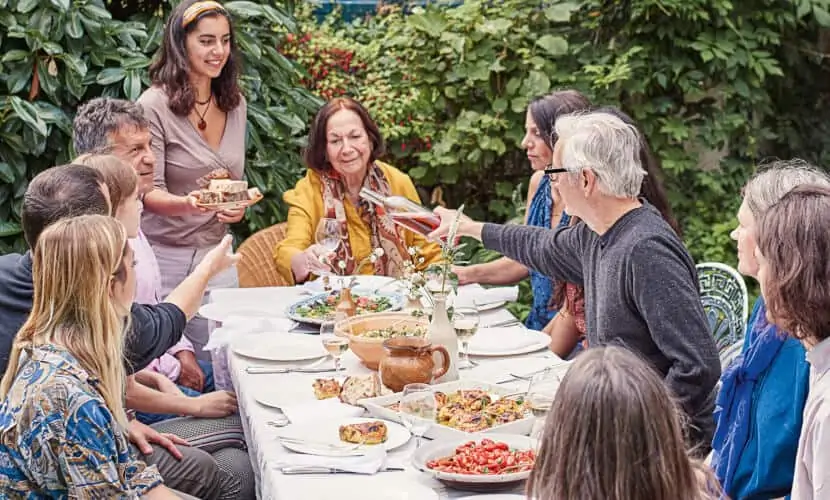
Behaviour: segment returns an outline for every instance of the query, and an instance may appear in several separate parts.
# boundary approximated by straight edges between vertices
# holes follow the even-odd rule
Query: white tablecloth
[[[249,374],[244,370],[249,366],[280,365],[280,363],[255,360],[231,354],[229,360],[233,384],[238,397],[239,407],[256,476],[259,496],[264,500],[316,500],[417,499],[404,493],[418,486],[426,486],[438,493],[440,498],[458,498],[472,494],[445,489],[440,483],[413,469],[409,462],[415,447],[415,440],[389,454],[388,465],[407,467],[405,471],[389,471],[371,475],[343,474],[311,475],[284,475],[272,466],[282,457],[292,453],[280,445],[276,438],[280,430],[267,423],[281,415],[278,411],[258,403],[256,398],[279,391],[280,401],[284,398],[297,403],[315,400],[311,386],[315,378],[332,377],[333,373],[313,374]],[[247,311],[252,309],[270,313],[279,318],[286,306],[302,297],[299,288],[285,288],[223,290],[219,289],[212,292],[214,303],[238,304]],[[554,357],[543,351],[529,355],[510,358],[478,358],[479,366],[461,372],[461,378],[485,382],[494,382],[508,378],[508,372],[527,372],[527,357]],[[349,351],[342,360],[348,374],[367,374],[371,372]],[[511,318],[510,313],[503,309],[482,313],[482,325]],[[527,389],[527,381],[501,384],[518,391]]]

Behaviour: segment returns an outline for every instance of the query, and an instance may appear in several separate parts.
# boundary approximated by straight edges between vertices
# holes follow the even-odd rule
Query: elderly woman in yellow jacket
[[[311,126],[305,160],[309,170],[293,189],[285,193],[284,200],[289,205],[287,237],[275,248],[275,258],[281,274],[291,283],[304,283],[311,275],[332,270],[319,258],[330,251],[314,242],[318,223],[324,218],[336,220],[340,241],[330,261],[345,264],[341,274],[361,273],[392,276],[400,275],[410,247],[418,248],[426,266],[441,257],[438,245],[427,243],[424,237],[395,225],[389,216],[378,212],[375,206],[360,198],[360,190],[365,187],[385,195],[401,195],[415,202],[421,202],[410,176],[389,165],[376,160],[383,152],[383,140],[377,127],[362,104],[348,98],[336,98],[325,104],[317,114]],[[383,249],[382,256],[374,261],[372,266],[358,266],[376,248]]]

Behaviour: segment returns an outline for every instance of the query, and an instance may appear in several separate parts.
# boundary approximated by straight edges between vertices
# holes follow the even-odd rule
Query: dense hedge
[[[297,11],[301,34],[287,37],[281,50],[311,70],[304,83],[324,97],[346,93],[358,96],[381,122],[392,158],[419,182],[453,205],[464,202],[481,216],[499,220],[516,215],[529,171],[519,146],[522,137],[525,107],[531,97],[559,88],[578,88],[598,103],[618,105],[638,120],[662,161],[673,204],[684,226],[686,239],[696,259],[734,262],[734,245],[729,238],[742,184],[758,163],[772,157],[787,158],[797,156],[821,163],[828,135],[826,39],[818,24],[829,22],[828,1],[713,0],[553,1],[521,0],[468,0],[450,9],[438,2],[405,17],[396,7],[386,7],[373,18],[344,25],[334,15],[319,26],[308,11]]]
[[[0,0],[0,184],[0,254],[24,249],[19,220],[20,203],[29,179],[47,167],[66,162],[71,156],[71,121],[78,104],[93,97],[104,95],[136,99],[148,83],[146,69],[161,37],[163,20],[171,8],[171,2],[121,2],[109,7],[121,20],[115,19],[102,0]],[[244,84],[249,106],[248,153],[248,177],[266,193],[266,200],[250,211],[247,224],[236,228],[241,235],[282,220],[281,193],[294,183],[301,170],[299,151],[306,125],[321,101],[299,85],[300,71],[275,49],[282,38],[273,29],[294,30],[294,19],[276,2],[231,1],[225,4],[238,22],[237,36],[243,53]]]

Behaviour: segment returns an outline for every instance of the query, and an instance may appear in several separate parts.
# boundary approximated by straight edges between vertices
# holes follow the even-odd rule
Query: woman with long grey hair
[[[802,426],[802,415],[809,387],[808,375],[809,369],[802,344],[767,319],[766,297],[763,291],[751,314],[741,355],[724,371],[715,411],[716,429],[712,445],[713,449],[712,466],[727,495],[732,498],[776,498],[788,495],[792,487],[797,446]],[[758,279],[759,267],[756,251],[761,219],[766,212],[796,187],[809,184],[830,187],[830,177],[804,161],[794,160],[771,163],[754,175],[743,188],[743,200],[737,215],[738,225],[731,235],[737,243],[738,269],[743,275]]]

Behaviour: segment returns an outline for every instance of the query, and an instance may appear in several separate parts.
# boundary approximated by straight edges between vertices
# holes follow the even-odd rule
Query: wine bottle
[[[428,209],[400,195],[386,196],[366,188],[362,188],[359,194],[362,198],[379,207],[380,211],[390,216],[393,222],[406,229],[426,236],[440,226],[440,218]]]

